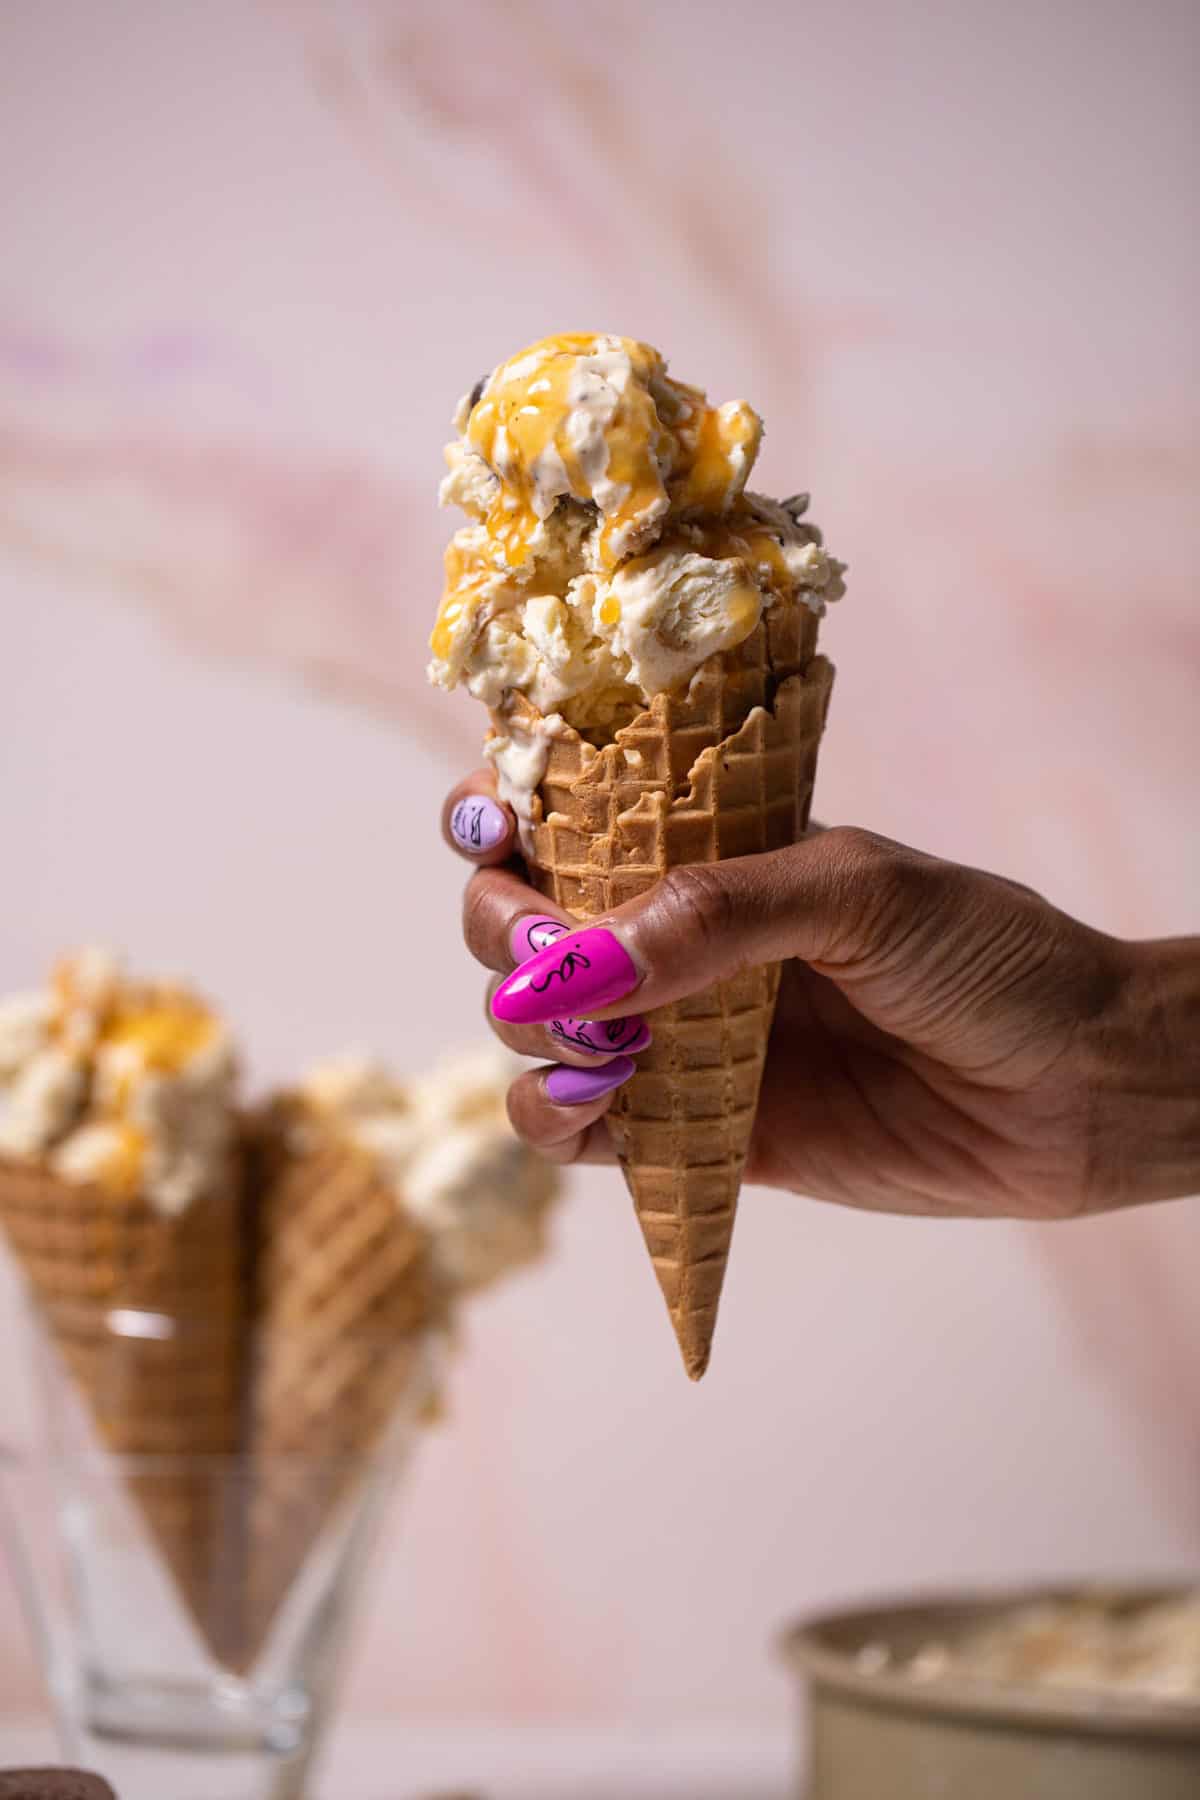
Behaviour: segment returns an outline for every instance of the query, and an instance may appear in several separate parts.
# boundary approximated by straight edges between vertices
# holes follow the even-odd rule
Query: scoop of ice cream
[[[534,551],[542,525],[563,498],[593,503],[602,521],[596,547],[601,567],[610,567],[642,546],[669,510],[693,506],[720,511],[743,488],[761,438],[761,421],[743,401],[711,409],[701,393],[669,379],[661,355],[645,343],[609,335],[565,334],[543,340],[500,365],[460,407],[455,421],[463,442],[449,453],[453,496],[486,521],[490,538],[509,567],[520,567]]]
[[[623,338],[579,335],[547,339],[500,366],[460,407],[441,498],[463,507],[472,521],[455,533],[446,554],[446,590],[431,641],[430,679],[448,689],[460,684],[498,713],[511,693],[522,693],[545,719],[554,714],[595,742],[607,741],[657,694],[682,690],[707,658],[734,648],[754,631],[767,607],[804,606],[819,614],[842,593],[842,566],[824,551],[820,532],[805,519],[806,496],[780,504],[744,490],[762,436],[759,418],[742,401],[712,408],[700,391],[669,379],[662,357],[648,346]],[[519,753],[531,767],[526,747],[497,745],[498,767]]]
[[[225,1026],[201,1001],[181,988],[127,980],[117,959],[104,951],[85,950],[59,963],[48,989],[0,1004],[0,1153],[42,1161],[69,1180],[95,1181],[121,1192],[142,1192],[164,1214],[175,1215],[223,1179],[234,1133],[233,1092],[236,1058]]]
[[[645,555],[626,562],[617,569],[598,602],[597,625],[608,641],[615,670],[620,668],[628,685],[646,696],[680,687],[706,657],[737,645],[755,628],[762,610],[762,596],[747,566],[738,558],[715,558],[676,544],[660,544]]]
[[[449,688],[460,683],[492,709],[499,708],[507,691],[523,692],[542,713],[560,709],[568,723],[588,733],[611,722],[622,725],[657,693],[680,690],[708,657],[741,643],[755,628],[768,605],[801,604],[818,614],[842,593],[841,566],[824,551],[817,530],[770,501],[747,495],[736,511],[720,522],[683,520],[647,552],[624,560],[607,577],[588,570],[567,577],[560,590],[539,580],[516,584],[489,564],[478,526],[458,533],[447,561],[457,572],[458,608],[446,639],[446,654],[431,665],[432,679]]]
[[[508,1122],[503,1094],[518,1065],[503,1050],[491,1046],[447,1059],[417,1081],[402,1083],[371,1059],[353,1057],[319,1066],[302,1083],[302,1098],[333,1119],[350,1140],[370,1155],[394,1189],[399,1203],[430,1232],[438,1268],[448,1284],[459,1291],[479,1288],[544,1251],[547,1213],[559,1187],[554,1170],[520,1144]]]

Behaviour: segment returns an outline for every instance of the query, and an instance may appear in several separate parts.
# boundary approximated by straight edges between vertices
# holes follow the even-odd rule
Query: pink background
[[[438,796],[473,756],[482,719],[425,689],[421,668],[447,521],[433,505],[442,445],[456,396],[508,351],[553,328],[618,329],[664,345],[677,374],[765,411],[764,488],[815,490],[814,512],[851,568],[851,593],[826,632],[840,668],[818,810],[1019,876],[1106,929],[1136,935],[1198,928],[1198,727],[1195,10],[1185,2],[807,7],[765,1],[500,5],[10,0],[0,19],[0,593],[4,881],[0,988],[26,984],[80,937],[124,942],[146,968],[186,968],[234,1013],[263,1080],[346,1043],[371,1043],[412,1067],[477,1029],[481,983],[453,939],[461,870],[435,840]],[[417,1717],[765,1720],[787,1705],[770,1634],[797,1607],[926,1582],[1079,1571],[1195,1569],[1200,1548],[1200,1229],[1194,1204],[1046,1230],[876,1220],[769,1194],[746,1197],[712,1373],[698,1391],[684,1382],[626,1202],[611,1177],[576,1181],[551,1263],[477,1308],[449,1423],[428,1441],[389,1546],[351,1690],[355,1706]],[[0,1587],[0,1708],[28,1709],[35,1690],[9,1595]],[[0,1410],[20,1414],[19,1372],[0,1343]]]

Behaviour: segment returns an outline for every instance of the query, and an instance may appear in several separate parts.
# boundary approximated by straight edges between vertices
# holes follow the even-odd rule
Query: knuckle
[[[518,1136],[532,1148],[543,1148],[547,1138],[545,1130],[545,1103],[541,1098],[538,1076],[535,1072],[527,1072],[516,1079],[509,1087],[506,1098],[506,1105],[510,1124]]]
[[[553,1145],[541,1147],[538,1153],[546,1160],[555,1165],[568,1166],[577,1161],[586,1147],[588,1140],[588,1132],[580,1132],[574,1136]]]
[[[855,860],[861,859],[872,851],[877,841],[874,834],[862,827],[840,824],[829,828],[823,836],[824,845],[830,853],[836,853]]]
[[[500,966],[496,959],[496,926],[494,896],[485,871],[472,876],[464,890],[462,906],[462,927],[464,940],[471,955],[490,969]]]
[[[715,865],[696,864],[679,867],[666,872],[655,891],[655,910],[659,923],[673,941],[680,941],[701,952],[717,946],[725,939],[733,923],[733,902],[731,893]]]
[[[922,933],[937,929],[946,893],[945,878],[954,868],[858,826],[837,826],[820,837],[818,854],[825,859],[826,899],[832,924],[829,950],[836,957],[887,956]]]
[[[822,848],[852,879],[888,878],[902,857],[901,847],[864,828],[853,826],[837,826],[822,835]]]
[[[523,1081],[519,1080],[510,1084],[506,1094],[506,1109],[509,1121],[514,1131],[520,1137],[525,1138],[526,1096],[523,1094]]]
[[[836,827],[821,840],[833,857],[840,885],[866,899],[876,910],[886,911],[896,906],[907,906],[917,894],[928,889],[931,871],[938,866],[932,859],[860,827]]]
[[[548,1033],[548,1028],[542,1025],[521,1025],[498,1020],[491,1009],[491,999],[502,978],[497,974],[488,982],[484,1007],[486,1018],[493,1033],[505,1047],[518,1056],[545,1061],[549,1056],[565,1060],[563,1047],[553,1042]]]
[[[1088,1196],[1084,1189],[1065,1183],[1049,1190],[1047,1194],[1037,1196],[1027,1216],[1034,1220],[1044,1219],[1051,1223],[1071,1222],[1086,1216],[1088,1211]]]

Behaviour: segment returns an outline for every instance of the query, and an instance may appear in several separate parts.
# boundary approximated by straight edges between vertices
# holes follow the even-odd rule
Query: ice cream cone
[[[593,918],[645,891],[672,869],[777,848],[803,832],[833,669],[815,654],[819,616],[842,594],[844,565],[827,552],[801,492],[779,502],[748,489],[763,422],[744,400],[711,405],[701,389],[675,380],[653,346],[613,334],[563,333],[528,346],[493,369],[459,403],[440,497],[467,515],[446,549],[444,589],[430,641],[429,679],[449,691],[462,684],[491,710],[498,793],[520,818],[522,843],[536,886],[579,920]],[[660,1012],[651,1022],[655,1039],[611,1108],[612,1131],[690,1376],[698,1379],[706,1367],[780,978],[777,967],[748,973]]]
[[[455,1057],[410,1082],[355,1056],[314,1069],[303,1086],[248,1115],[238,1109],[234,1045],[224,1022],[186,989],[129,979],[111,954],[93,949],[62,959],[48,987],[0,1001],[0,1222],[53,1352],[66,1371],[67,1419],[120,1458],[117,1465],[213,1658],[234,1674],[256,1666],[286,1599],[321,1541],[357,1549],[369,1506],[351,1516],[345,1503],[359,1484],[392,1468],[392,1436],[429,1414],[437,1355],[452,1302],[542,1253],[556,1178],[513,1134],[503,1105],[510,1061],[496,1045]],[[354,1537],[332,1541],[326,1533],[339,1513]]]
[[[386,1448],[391,1430],[424,1404],[431,1329],[442,1320],[445,1304],[433,1270],[430,1237],[407,1216],[371,1158],[298,1098],[283,1098],[261,1113],[252,1125],[255,1363],[247,1427],[251,1472],[244,1575],[241,1661],[248,1665],[261,1648],[291,1587],[338,1508]]]
[[[228,1182],[172,1218],[157,1210],[141,1193],[119,1194],[99,1184],[68,1180],[32,1160],[1,1158],[0,1163],[0,1221],[50,1343],[73,1378],[103,1446],[127,1459],[127,1482],[198,1629],[218,1661],[226,1661],[237,1646],[231,1574],[237,1554],[236,1496],[202,1460],[235,1453],[239,1440],[243,1294],[240,1171],[231,1164]]]
[[[646,891],[671,868],[779,848],[805,831],[833,670],[815,651],[818,618],[805,608],[778,608],[738,647],[708,660],[682,694],[662,694],[599,751],[570,729],[548,726],[524,696],[514,695],[492,722],[497,733],[547,734],[548,758],[525,835],[526,860],[538,890],[579,919],[595,917]],[[619,1094],[610,1117],[616,1147],[689,1375],[697,1380],[706,1370],[778,989],[779,965],[749,971],[649,1016],[654,1041]]]
[[[231,1615],[231,1571],[237,1550],[235,1481],[222,1478],[239,1443],[245,1292],[242,1165],[233,1100],[235,1057],[224,1024],[199,998],[173,984],[131,981],[109,953],[92,948],[61,959],[45,989],[5,1000],[0,1010],[0,1219],[51,1345],[75,1382],[100,1443],[120,1457],[120,1467],[198,1629],[217,1660],[224,1661],[237,1634]]]

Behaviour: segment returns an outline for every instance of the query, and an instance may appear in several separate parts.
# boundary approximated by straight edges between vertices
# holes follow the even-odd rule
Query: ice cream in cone
[[[778,503],[745,491],[762,433],[758,416],[741,401],[711,408],[701,392],[670,379],[659,353],[630,339],[579,334],[546,339],[501,365],[460,404],[442,497],[469,514],[446,551],[447,584],[432,638],[431,679],[448,689],[462,683],[490,708],[497,786],[519,817],[523,850],[534,885],[578,920],[594,918],[646,890],[670,868],[778,847],[804,833],[833,670],[815,650],[820,616],[842,590],[842,571],[807,518],[807,495]],[[778,987],[778,967],[755,970],[651,1016],[653,1042],[612,1107],[611,1130],[690,1376],[700,1377],[707,1364]]]
[[[238,1449],[246,1268],[242,1227],[242,1162],[233,1107],[234,1057],[226,1029],[209,1009],[184,989],[127,981],[112,957],[87,951],[60,964],[50,988],[3,1004],[0,1017],[0,1222],[51,1344],[78,1386],[102,1445],[130,1459],[130,1487],[198,1628],[220,1660],[236,1637],[232,1574],[237,1535],[221,1494],[195,1459],[229,1455]]]

